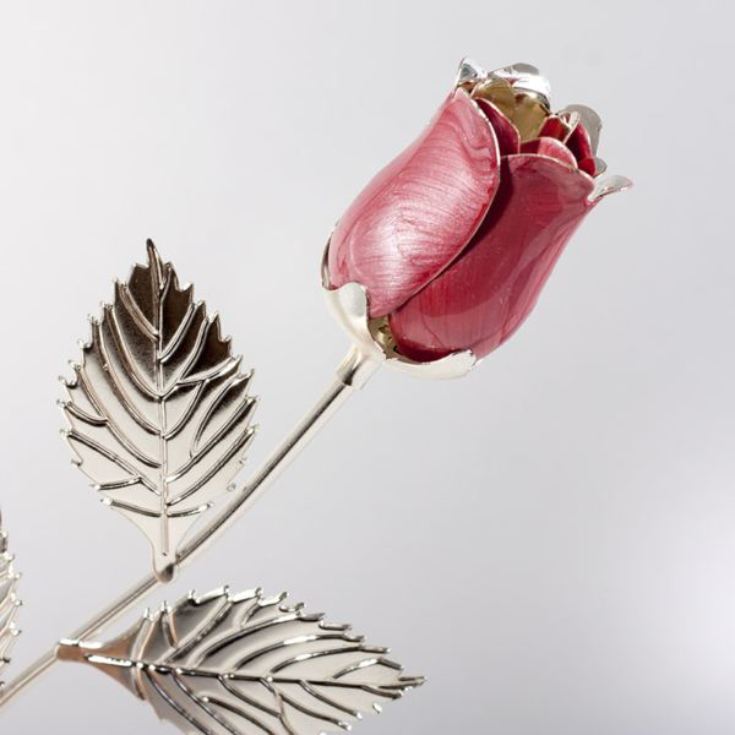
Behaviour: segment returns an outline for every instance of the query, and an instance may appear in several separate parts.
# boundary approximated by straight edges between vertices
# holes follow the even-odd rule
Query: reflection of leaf
[[[247,394],[251,374],[240,374],[240,359],[231,355],[230,340],[221,338],[219,317],[208,317],[204,303],[194,301],[192,286],[181,288],[172,264],[162,262],[152,242],[148,242],[148,265],[135,267],[128,283],[116,282],[114,303],[104,306],[101,319],[92,321],[92,339],[83,348],[83,363],[74,366],[75,378],[66,384],[69,399],[63,405],[70,426],[66,435],[79,467],[91,478],[105,502],[138,525],[151,542],[159,576],[173,563],[178,545],[198,516],[223,494],[240,469],[255,429],[249,426],[256,400]]]
[[[170,721],[190,735],[318,735],[347,729],[367,711],[381,711],[381,703],[401,698],[405,691],[423,683],[423,679],[402,676],[400,666],[385,658],[388,649],[367,645],[362,637],[352,635],[348,626],[327,624],[321,615],[307,614],[301,605],[285,606],[285,595],[267,600],[259,590],[234,596],[222,589],[199,599],[191,596],[144,619],[124,635],[108,644],[62,643],[60,657],[85,662],[111,675],[138,697],[149,702],[161,718]]]
[[[2,528],[2,518],[0,515],[0,669],[9,662],[10,649],[19,633],[14,623],[15,616],[20,603],[15,592],[19,575],[14,573],[12,565],[13,557],[7,552],[7,535]]]

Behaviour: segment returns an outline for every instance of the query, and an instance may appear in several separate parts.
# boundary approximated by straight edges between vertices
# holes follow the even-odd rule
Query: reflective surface
[[[244,455],[255,433],[250,423],[256,401],[247,393],[251,374],[240,372],[241,360],[231,354],[230,340],[221,337],[219,317],[208,317],[204,303],[194,301],[192,286],[181,287],[171,263],[163,263],[152,242],[148,244],[148,265],[135,267],[128,283],[116,282],[114,303],[104,306],[101,320],[92,320],[92,340],[84,347],[82,363],[74,366],[75,379],[65,383],[69,399],[62,404],[70,427],[66,435],[81,470],[94,481],[94,488],[105,503],[139,526],[153,547],[156,573],[163,578],[171,574],[179,545],[199,516],[223,496],[244,463]]]
[[[0,512],[0,677],[3,675],[3,667],[10,663],[10,657],[11,649],[19,633],[18,629],[15,624],[16,615],[21,603],[16,593],[17,584],[19,579],[13,568],[13,556],[9,553],[7,532],[3,529],[2,516]],[[3,685],[1,677],[0,679],[0,690]]]
[[[285,594],[267,598],[260,589],[233,595],[226,588],[198,598],[193,594],[144,618],[125,634],[106,644],[66,641],[60,645],[60,658],[89,664],[123,684],[132,694],[150,703],[160,718],[171,722],[183,732],[194,735],[320,735],[348,730],[368,712],[381,713],[383,704],[399,699],[409,690],[423,684],[423,678],[404,676],[400,665],[387,658],[388,648],[368,644],[364,638],[351,632],[350,626],[326,623],[324,615],[308,613],[302,604],[287,606]]]
[[[176,572],[206,548],[251,507],[283,470],[356,390],[361,389],[380,366],[380,360],[354,345],[338,367],[336,377],[310,410],[281,441],[247,483],[232,492],[229,499],[193,537],[172,553],[166,554],[166,566],[146,576],[81,625],[71,637],[77,641],[91,637],[116,620],[159,586],[172,581]],[[126,298],[125,306],[150,336],[157,330],[174,333],[170,340],[175,346],[163,348],[161,362],[165,364],[187,340],[186,334],[195,314],[204,306],[191,300],[192,287],[180,289],[171,264],[162,264],[154,245],[148,242],[148,267],[136,266],[128,286],[116,283],[116,291]],[[92,351],[96,359],[85,360],[84,366],[74,366],[76,380],[65,383],[71,399],[63,405],[69,419],[78,419],[91,428],[105,430],[104,439],[109,442],[112,437],[135,457],[136,451],[111,417],[85,368],[96,367],[96,377],[106,383],[115,396],[125,400],[125,410],[130,412],[133,404],[119,382],[125,376],[115,375],[108,344],[100,338],[100,324],[93,320],[93,341],[84,347],[85,357]],[[211,383],[217,384],[223,375],[231,377],[220,361],[214,361],[183,417],[170,433],[160,432],[164,456],[168,457],[168,440],[176,436],[186,422],[203,413],[204,417],[195,434],[195,445],[211,426],[234,385],[247,385],[250,379],[238,376],[225,382],[203,412],[201,407]],[[0,707],[5,707],[58,662],[58,649],[54,646],[19,673],[0,693]],[[103,466],[110,463],[114,470],[135,471],[135,466],[109,446],[77,432],[72,422],[72,429],[65,432],[70,443],[76,442],[94,451],[91,456]],[[191,357],[185,360],[174,387],[197,382],[191,376],[209,360],[210,340],[201,338],[218,318],[202,322]],[[230,441],[231,428],[248,417],[254,401],[246,396],[241,409],[233,413],[208,440],[208,450],[212,453]],[[166,304],[173,291],[187,307],[188,315],[174,331],[169,329],[172,320]],[[122,349],[122,333],[113,331],[113,343],[127,359],[125,365],[132,365],[135,358]],[[216,341],[225,347],[225,368],[239,366],[239,360],[229,357],[229,339]],[[151,394],[152,390],[132,367],[130,380]],[[16,603],[11,590],[16,580],[11,575],[8,582],[9,603]],[[161,301],[156,321],[152,305],[159,296]],[[192,464],[198,455],[196,445],[189,451]],[[121,483],[122,490],[140,483]],[[8,630],[8,645],[15,630],[11,626]],[[134,294],[143,305],[136,311]],[[116,307],[104,306],[106,316]],[[144,475],[140,473],[140,481],[148,490]],[[135,416],[144,417],[146,413],[137,409]],[[217,470],[227,463],[215,464]],[[251,433],[246,421],[245,432]],[[164,410],[155,416],[167,415]]]

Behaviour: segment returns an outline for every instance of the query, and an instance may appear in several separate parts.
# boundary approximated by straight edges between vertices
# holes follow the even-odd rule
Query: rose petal
[[[528,96],[520,93],[516,95],[516,105],[512,121],[520,133],[522,141],[528,141],[533,139],[539,137],[540,130],[548,115],[548,108],[534,97]]]
[[[553,158],[573,168],[577,168],[577,162],[572,152],[561,142],[555,138],[545,137],[541,137],[522,144],[521,149],[521,153],[534,154]]]
[[[578,167],[583,171],[593,177],[595,177],[599,172],[597,164],[597,158],[592,157],[582,159],[578,163]]]
[[[490,122],[493,128],[497,138],[501,156],[511,155],[519,152],[520,148],[520,134],[511,121],[491,102],[482,98],[476,98],[477,103]]]
[[[469,57],[466,57],[460,62],[455,82],[455,86],[460,87],[470,87],[487,78],[488,74],[482,67]]]
[[[470,349],[479,357],[486,355],[507,339],[520,325],[532,309],[541,289],[569,238],[593,204],[588,198],[594,187],[594,181],[585,174],[545,157],[520,154],[503,160],[502,183],[491,211],[468,249],[455,263],[390,317],[390,326],[400,351],[413,359],[433,359],[455,351]]]
[[[618,175],[613,175],[605,178],[598,177],[595,181],[595,187],[593,191],[590,195],[590,201],[597,202],[602,198],[618,192],[630,189],[633,185],[633,181],[624,176]]]
[[[547,107],[549,106],[549,100],[551,96],[551,85],[547,78],[543,76],[538,68],[528,63],[517,63],[510,66],[495,70],[490,74],[504,79],[508,81],[516,90],[529,92],[541,98]]]
[[[515,112],[516,104],[516,94],[510,84],[506,81],[498,78],[491,77],[472,88],[471,96],[476,100],[483,99],[494,105],[510,120]]]
[[[457,89],[447,100],[423,135],[376,176],[351,205],[336,227],[330,242],[328,264],[331,286],[339,287],[349,282],[359,283],[367,289],[371,317],[383,316],[397,308],[429,282],[462,252],[484,219],[499,185],[499,151],[496,137],[487,119],[463,89]]]
[[[589,136],[583,124],[579,122],[569,136],[566,142],[567,147],[571,150],[578,162],[589,159],[594,163],[594,153]],[[591,175],[595,176],[594,169]]]
[[[547,117],[539,132],[539,137],[547,137],[554,138],[562,142],[566,140],[572,129],[566,121],[555,115]]]
[[[607,164],[604,160],[599,157],[594,158],[595,171],[595,175],[598,176],[605,173],[607,169]]]
[[[601,119],[597,112],[587,105],[570,105],[558,113],[559,115],[566,114],[571,114],[578,115],[589,137],[592,149],[595,154],[597,153],[602,125]]]

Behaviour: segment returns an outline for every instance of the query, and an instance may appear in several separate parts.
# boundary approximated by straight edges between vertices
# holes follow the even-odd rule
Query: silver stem
[[[176,562],[167,577],[171,579],[178,570],[206,546],[212,539],[244,513],[336,412],[339,407],[357,390],[361,389],[372,375],[380,366],[380,362],[357,347],[353,347],[338,368],[336,378],[312,409],[274,451],[248,483],[236,492],[234,498],[178,553]],[[152,572],[127,592],[69,636],[73,640],[89,639],[129,610],[150,592],[164,583]],[[58,661],[56,645],[4,687],[0,693],[0,707],[6,704]]]

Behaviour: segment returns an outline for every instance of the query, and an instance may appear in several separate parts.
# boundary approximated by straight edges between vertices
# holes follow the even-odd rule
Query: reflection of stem
[[[349,396],[362,387],[381,364],[354,346],[337,369],[337,377],[312,409],[276,449],[246,485],[236,492],[234,498],[197,534],[180,550],[166,577],[173,578],[175,572],[189,561],[222,531],[242,515],[306,444],[328,421]],[[164,583],[154,574],[149,575],[68,637],[73,640],[85,640],[95,635],[103,628],[117,619],[140,601],[143,597]],[[54,647],[30,666],[0,692],[0,707],[7,703],[53,665],[58,659],[58,648]]]

